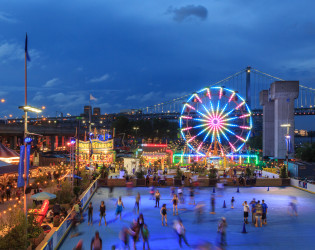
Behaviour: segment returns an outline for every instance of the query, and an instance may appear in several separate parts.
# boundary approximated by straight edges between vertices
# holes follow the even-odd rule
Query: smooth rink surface
[[[185,203],[179,205],[179,215],[186,229],[186,237],[191,247],[187,247],[183,241],[183,249],[196,249],[201,242],[210,242],[214,249],[218,242],[217,224],[222,215],[226,218],[228,224],[227,231],[227,244],[226,249],[314,249],[315,209],[315,195],[292,187],[271,187],[269,192],[266,187],[258,187],[240,188],[239,194],[236,187],[228,187],[222,192],[216,191],[216,214],[209,214],[210,206],[210,198],[213,191],[212,186],[195,191],[195,202],[205,202],[205,210],[202,223],[196,223],[195,206],[187,204],[190,200],[188,187],[184,189]],[[144,221],[148,226],[150,234],[149,242],[151,249],[180,249],[177,236],[174,231],[172,221],[179,217],[173,215],[170,188],[159,188],[161,195],[160,208],[164,202],[168,209],[168,227],[162,226],[161,222],[160,209],[155,207],[155,201],[150,199],[149,189],[144,187],[133,188],[131,196],[127,196],[127,188],[115,188],[113,192],[113,198],[109,198],[109,188],[99,188],[91,199],[94,208],[93,221],[93,226],[87,226],[87,210],[84,211],[84,221],[78,226],[79,236],[71,238],[72,230],[66,237],[59,249],[73,249],[81,238],[85,249],[90,249],[91,240],[98,229],[103,242],[103,249],[112,249],[112,245],[118,249],[122,249],[119,234],[123,226],[129,227],[134,219],[138,217],[133,211],[137,191],[141,194],[140,211],[144,216]],[[242,204],[245,199],[248,203],[254,198],[261,201],[263,198],[268,205],[267,222],[266,226],[256,228],[251,222],[251,215],[249,215],[249,222],[246,226],[247,234],[241,233],[243,228],[243,208]],[[289,216],[288,211],[290,196],[296,196],[298,203],[298,216]],[[115,219],[116,200],[121,196],[125,207],[122,213],[122,220]],[[103,222],[99,227],[99,208],[101,201],[105,201],[106,210],[107,228]],[[234,209],[231,209],[230,202],[233,195],[235,199]],[[136,245],[138,249],[142,249],[142,237]],[[130,248],[133,249],[133,242],[130,237]],[[227,208],[222,208],[225,199]]]

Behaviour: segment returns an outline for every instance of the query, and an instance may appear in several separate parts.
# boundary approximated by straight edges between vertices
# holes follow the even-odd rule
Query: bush
[[[70,203],[74,196],[72,192],[71,183],[67,180],[63,182],[62,182],[61,186],[61,190],[56,193],[56,197],[55,201],[59,203],[60,204]]]
[[[245,175],[248,177],[250,177],[252,175],[252,171],[248,166],[245,171]]]
[[[175,178],[177,179],[181,179],[181,178],[183,174],[183,173],[178,166]]]
[[[209,172],[209,178],[212,179],[216,179],[217,178],[217,174],[218,170],[215,168],[211,168]]]
[[[143,179],[144,177],[144,172],[141,168],[141,170],[136,172],[135,174],[137,179]]]
[[[284,166],[280,169],[280,173],[279,177],[282,178],[288,178],[287,170],[286,166]]]

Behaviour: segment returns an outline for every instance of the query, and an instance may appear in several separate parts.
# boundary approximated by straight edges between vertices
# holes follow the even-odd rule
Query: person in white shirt
[[[243,201],[245,202],[242,204],[244,208],[244,221],[247,225],[248,223],[248,215],[250,211],[250,209],[247,203],[247,201]]]

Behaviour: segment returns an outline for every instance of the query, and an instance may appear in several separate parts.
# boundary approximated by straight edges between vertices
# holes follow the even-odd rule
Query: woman
[[[173,215],[175,215],[175,209],[176,211],[177,216],[178,214],[178,198],[176,194],[175,193],[172,200],[173,204]]]
[[[90,202],[88,208],[88,225],[93,224],[93,209],[92,202]]]
[[[139,205],[141,198],[139,191],[136,197],[135,205],[134,209],[136,210],[137,214],[139,214]]]
[[[166,227],[167,225],[167,213],[166,204],[163,204],[162,209],[161,207],[160,213],[162,217],[162,226],[164,226],[164,220],[165,222]]]
[[[121,216],[122,210],[124,207],[121,197],[122,196],[120,196],[116,204],[117,204],[116,211],[116,220],[119,214],[120,215],[120,219],[121,221]]]
[[[155,193],[155,202],[156,200],[155,204],[156,202],[155,207],[159,207],[160,195],[159,191],[157,190]]]
[[[107,226],[106,217],[105,218],[106,214],[106,207],[104,201],[102,201],[100,207],[100,218],[99,225],[100,227],[102,218],[104,218],[105,224],[105,226]]]

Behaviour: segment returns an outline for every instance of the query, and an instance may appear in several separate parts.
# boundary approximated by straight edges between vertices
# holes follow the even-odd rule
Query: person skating
[[[142,232],[143,244],[143,250],[145,250],[145,244],[147,244],[148,250],[150,250],[149,241],[149,232],[148,228],[146,224],[145,225],[144,223]]]
[[[104,218],[105,224],[105,226],[107,226],[106,217],[106,207],[104,201],[102,201],[100,207],[100,218],[99,225],[100,227],[102,218]]]
[[[182,187],[178,187],[178,198],[181,203],[184,203],[183,192],[183,188]]]
[[[187,241],[185,234],[185,230],[186,231],[184,226],[180,218],[178,221],[175,221],[174,226],[174,228],[178,236],[179,242],[180,247],[182,247],[182,239],[188,247],[189,246],[190,246]]]
[[[267,210],[268,206],[267,205],[264,201],[263,199],[262,201],[262,205],[261,203],[262,209],[262,221],[264,225],[267,225],[267,217],[266,219]]]
[[[223,216],[219,222],[218,227],[218,232],[220,235],[220,245],[223,246],[227,245],[226,240],[226,232],[227,224],[225,216],[224,218]]]
[[[166,204],[163,204],[162,209],[161,207],[160,213],[162,217],[162,226],[164,226],[164,220],[165,222],[165,226],[167,226],[167,213]]]
[[[77,223],[79,223],[79,221],[80,221],[78,216],[76,212],[74,211],[72,211],[72,212],[68,219],[69,220],[71,221],[73,234],[69,237],[72,238],[78,236],[79,234],[77,227]]]
[[[154,192],[154,188],[153,184],[150,188],[150,195],[151,195],[150,199],[153,200],[154,198],[155,190]]]
[[[235,200],[233,196],[231,200],[231,208],[234,209],[234,204]]]
[[[211,210],[210,214],[215,214],[215,195],[213,194],[211,194]]]
[[[160,194],[159,190],[158,189],[155,193],[155,207],[158,207],[159,208]]]
[[[119,237],[123,243],[123,249],[130,249],[129,242],[129,235],[133,234],[132,233],[127,227],[122,227],[124,228],[120,231],[119,236]]]
[[[97,230],[95,233],[95,237],[92,238],[91,243],[91,250],[102,250],[102,240],[99,236],[99,232]]]
[[[248,223],[248,215],[250,211],[250,209],[247,203],[247,201],[243,201],[245,202],[242,204],[244,208],[244,221],[247,225]]]
[[[190,189],[190,204],[191,204],[195,205],[194,192],[194,190],[192,186]]]
[[[175,215],[175,210],[177,215],[178,215],[178,198],[176,194],[175,193],[172,200],[173,204],[173,215]]]
[[[88,225],[93,224],[93,209],[92,202],[90,202],[88,208]]]
[[[262,204],[261,206],[259,199],[255,207],[256,210],[255,215],[256,220],[255,225],[255,227],[258,227],[258,220],[261,228],[262,226]]]
[[[120,196],[116,204],[117,204],[116,211],[116,220],[119,214],[120,216],[120,221],[121,219],[122,210],[124,207],[123,203],[121,197],[121,196]]]
[[[250,203],[252,212],[252,223],[255,224],[255,215],[256,211],[255,207],[256,205],[256,201],[254,197],[253,199]]]
[[[135,206],[136,213],[139,214],[139,206],[141,198],[139,191],[136,197]]]
[[[140,228],[139,225],[136,220],[133,220],[132,224],[130,228],[131,232],[132,232],[132,236],[133,240],[134,249],[136,249],[136,242],[138,241],[139,237]]]
[[[142,234],[143,229],[144,221],[144,219],[143,214],[141,213],[138,218],[137,221],[139,228]]]

